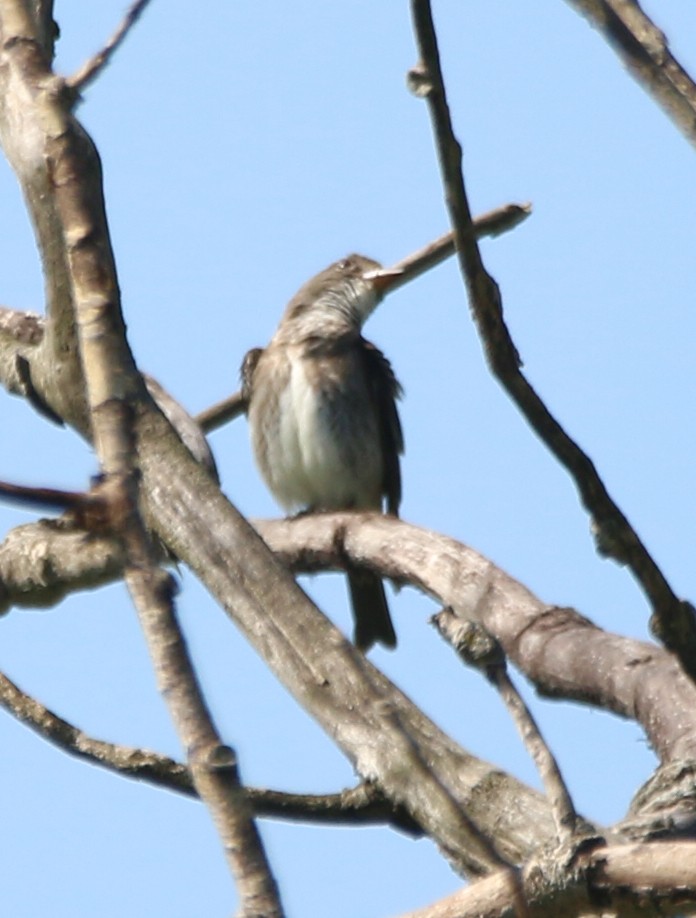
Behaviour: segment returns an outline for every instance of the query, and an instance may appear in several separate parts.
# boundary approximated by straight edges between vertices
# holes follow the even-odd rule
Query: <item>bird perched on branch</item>
[[[396,403],[402,392],[390,364],[380,350],[361,336],[362,325],[388,290],[397,285],[402,271],[384,269],[376,262],[358,254],[336,262],[307,282],[291,300],[268,347],[250,351],[245,357],[242,374],[252,444],[259,470],[272,493],[284,509],[305,511],[380,510],[397,515],[401,498],[400,455],[403,451],[403,438]],[[377,642],[393,648],[397,643],[381,579],[374,571],[352,567],[347,571],[355,624],[355,644],[364,651]]]

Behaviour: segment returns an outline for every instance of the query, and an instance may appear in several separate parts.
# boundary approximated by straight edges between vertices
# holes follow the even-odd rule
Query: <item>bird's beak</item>
[[[380,295],[383,296],[392,291],[406,281],[403,270],[399,268],[381,268],[363,273],[363,279],[372,283]]]

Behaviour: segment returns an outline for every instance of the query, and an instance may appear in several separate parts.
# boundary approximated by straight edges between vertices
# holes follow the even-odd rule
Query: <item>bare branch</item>
[[[519,733],[541,776],[554,816],[559,844],[569,844],[578,829],[578,819],[568,790],[556,761],[543,737],[531,712],[515,687],[507,672],[504,654],[500,645],[480,623],[459,619],[449,607],[437,614],[433,620],[440,634],[454,649],[464,662],[480,670],[497,689]]]
[[[5,675],[0,672],[0,704],[5,710],[42,737],[69,754],[116,773],[189,795],[196,795],[188,768],[166,757],[139,749],[122,746],[93,738],[51,711],[35,699],[25,693]]]
[[[393,280],[390,284],[389,293],[412,281],[456,253],[455,235],[450,231],[426,246],[395,263],[391,268],[400,270],[402,274],[400,279]],[[472,231],[476,239],[498,236],[515,228],[530,216],[532,211],[531,204],[511,204],[500,207],[474,218],[472,222]]]
[[[220,741],[206,706],[174,612],[172,578],[157,567],[157,559],[139,512],[139,483],[135,423],[139,406],[148,399],[126,340],[117,279],[105,215],[99,161],[88,135],[69,114],[69,94],[57,91],[42,54],[38,54],[31,20],[21,0],[3,0],[0,9],[4,68],[11,73],[14,91],[22,94],[22,106],[34,110],[44,149],[42,163],[51,175],[49,192],[54,206],[53,213],[65,246],[65,265],[69,274],[74,326],[86,393],[89,425],[104,477],[99,489],[109,513],[109,528],[122,542],[126,558],[125,578],[138,613],[159,684],[188,757],[195,787],[211,813],[222,842],[228,865],[236,880],[242,905],[240,915],[279,918],[283,913],[277,889],[248,804],[241,790],[234,753]],[[68,336],[71,330],[67,325],[61,331]]]
[[[566,0],[600,32],[618,55],[636,81],[649,93],[692,144],[696,145],[696,85],[690,76],[671,53],[666,36],[650,19],[635,0]]]
[[[210,811],[220,837],[227,860],[236,881],[241,902],[240,916],[282,918],[284,913],[280,901],[279,892],[254,821],[252,810],[242,788],[234,751],[220,740],[203,696],[183,635],[176,619],[170,586],[161,572],[153,570],[151,563],[148,568],[127,568],[126,578],[146,636],[160,691],[165,699],[186,752],[195,789]],[[138,562],[138,554],[131,553],[129,563]]]
[[[9,532],[0,546],[0,614],[7,612],[11,607],[37,608],[54,606],[70,593],[107,584],[123,577],[124,555],[120,542],[111,536],[90,534],[78,527],[75,519],[63,517],[56,520],[44,520],[16,527]]]
[[[446,536],[377,514],[340,513],[307,516],[291,520],[255,521],[256,528],[282,561],[296,570],[343,569],[346,561],[365,564],[388,578],[412,584],[466,620],[479,621],[501,643],[508,658],[532,680],[540,694],[598,706],[641,723],[654,749],[666,761],[696,759],[696,689],[673,657],[655,645],[606,632],[572,609],[550,606],[477,552]]]
[[[245,398],[240,390],[196,415],[195,420],[204,432],[208,433],[222,426],[229,421],[233,420],[245,413],[247,407]]]
[[[392,268],[402,270],[402,279],[391,283],[390,292],[413,280],[428,270],[440,264],[455,253],[454,234],[449,232],[398,262]],[[486,213],[473,220],[473,228],[477,238],[497,236],[514,228],[531,214],[531,204],[509,204]],[[195,419],[203,431],[209,432],[238,417],[246,411],[246,400],[240,390],[229,397],[198,414]]]
[[[188,767],[165,756],[145,750],[111,743],[93,738],[53,712],[24,692],[4,674],[0,672],[0,706],[20,722],[67,754],[82,759],[119,775],[192,797],[198,796]],[[320,825],[389,825],[414,837],[421,837],[423,832],[403,810],[392,805],[374,786],[364,783],[336,794],[295,794],[264,789],[245,787],[243,793],[256,816],[307,822]]]
[[[124,40],[143,12],[150,0],[136,0],[127,12],[117,29],[101,50],[91,58],[71,77],[66,80],[67,86],[76,93],[81,93],[92,83],[109,63],[113,55]]]
[[[605,632],[571,609],[550,606],[475,551],[450,538],[394,519],[372,514],[339,513],[309,516],[293,520],[256,520],[254,526],[286,566],[298,572],[339,569],[346,563],[365,564],[400,583],[411,583],[466,620],[478,620],[500,641],[508,657],[532,680],[540,694],[594,705],[641,722],[653,747],[665,762],[696,759],[696,691],[672,657],[653,645]],[[123,551],[113,538],[82,533],[70,520],[60,519],[15,527],[0,545],[0,613],[13,606],[52,606],[69,591],[96,587],[123,576]],[[553,641],[553,653],[548,652],[549,641]]]
[[[591,513],[599,552],[628,566],[649,599],[652,607],[651,629],[678,658],[687,673],[696,681],[696,612],[689,602],[679,600],[630,523],[609,495],[591,460],[565,432],[520,370],[521,361],[504,320],[500,290],[485,268],[476,240],[461,169],[461,148],[453,132],[444,86],[435,32],[428,0],[411,0],[421,62],[416,69],[419,90],[427,99],[435,136],[446,195],[455,234],[460,263],[472,309],[491,369],[540,438],[573,477],[585,507]]]
[[[570,863],[556,855],[527,865],[522,873],[514,878],[504,871],[481,880],[430,906],[403,914],[399,918],[506,918],[511,915],[524,915],[530,918],[556,918],[560,916],[620,915],[624,918],[645,918],[649,915],[696,915],[696,842],[653,842],[640,845],[591,846],[588,850],[579,849]],[[568,882],[568,869],[573,871],[575,882]]]

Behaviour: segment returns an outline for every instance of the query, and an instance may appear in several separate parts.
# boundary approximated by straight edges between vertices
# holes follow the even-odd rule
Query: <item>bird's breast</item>
[[[308,508],[325,510],[364,507],[380,508],[382,469],[379,437],[373,408],[362,380],[350,361],[311,358],[288,347],[280,359],[277,354],[265,354],[264,365],[258,366],[254,381],[254,393],[249,413],[254,449],[261,472],[277,500],[288,509]]]

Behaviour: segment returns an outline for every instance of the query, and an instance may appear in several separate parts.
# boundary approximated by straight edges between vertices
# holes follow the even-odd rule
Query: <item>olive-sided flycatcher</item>
[[[379,263],[359,255],[353,255],[333,264],[306,283],[291,300],[267,348],[249,351],[241,368],[253,449],[261,474],[274,496],[285,509],[295,511],[382,510],[397,515],[401,498],[400,458],[404,442],[396,404],[402,390],[385,355],[361,335],[362,325],[402,272],[382,269]],[[355,642],[359,649],[368,650],[376,641],[393,648],[397,643],[381,579],[375,572],[354,567],[347,572],[355,622]]]

